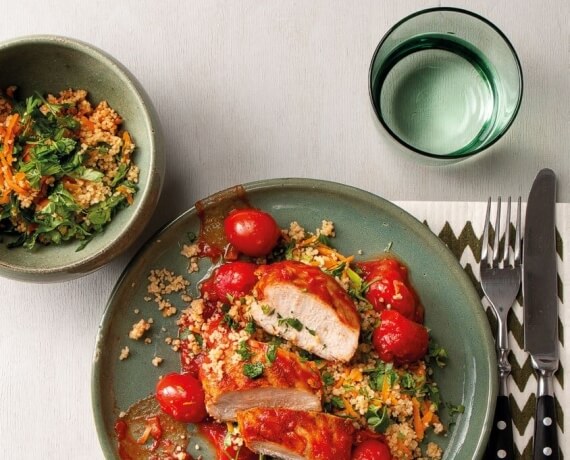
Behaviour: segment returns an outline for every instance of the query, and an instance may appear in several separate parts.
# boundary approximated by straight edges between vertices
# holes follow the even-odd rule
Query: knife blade
[[[549,169],[543,169],[537,175],[531,189],[527,203],[523,250],[524,347],[531,357],[531,362],[537,376],[538,383],[536,399],[534,442],[534,459],[559,459],[559,454],[553,378],[559,364],[558,333],[558,307],[555,224],[556,182],[555,173]]]

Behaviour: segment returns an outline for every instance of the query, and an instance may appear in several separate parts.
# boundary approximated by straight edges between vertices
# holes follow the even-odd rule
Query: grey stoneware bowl
[[[124,128],[129,131],[136,145],[134,161],[140,168],[139,189],[134,198],[133,204],[117,213],[104,232],[96,236],[84,249],[77,251],[78,242],[70,242],[57,246],[43,246],[33,250],[22,248],[7,249],[5,237],[0,245],[0,276],[31,282],[56,282],[74,279],[97,270],[125,251],[136,241],[153,215],[161,191],[165,167],[159,121],[150,99],[132,74],[111,56],[91,45],[71,38],[47,35],[38,35],[17,38],[0,43],[0,88],[17,85],[20,97],[26,97],[37,91],[43,94],[50,93],[56,94],[60,91],[69,88],[88,90],[89,99],[95,103],[105,99],[124,119]]]

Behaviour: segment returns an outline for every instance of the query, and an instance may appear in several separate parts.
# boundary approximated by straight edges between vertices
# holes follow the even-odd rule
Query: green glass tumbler
[[[408,150],[430,158],[456,160],[468,157],[484,150],[500,139],[512,124],[519,110],[523,89],[522,69],[515,50],[504,34],[489,21],[476,14],[462,9],[442,7],[419,11],[403,19],[389,30],[376,48],[369,70],[369,89],[372,105],[377,118],[390,135]]]

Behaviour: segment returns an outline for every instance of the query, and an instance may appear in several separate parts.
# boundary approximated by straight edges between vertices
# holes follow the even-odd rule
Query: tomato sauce
[[[207,439],[214,448],[216,460],[228,460],[228,458],[238,460],[258,460],[258,455],[249,450],[248,448],[244,447],[239,448],[239,455],[238,450],[235,446],[225,446],[224,443],[227,433],[227,427],[219,423],[212,421],[207,421],[197,424],[199,433]]]
[[[175,420],[160,410],[153,395],[134,404],[127,412],[125,416],[118,420],[114,425],[118,452],[120,460],[141,460],[145,459],[152,460],[162,458],[170,458],[177,452],[185,452],[188,444],[186,425]]]
[[[236,259],[237,255],[230,246],[225,235],[223,222],[225,218],[231,210],[251,207],[247,199],[246,192],[243,186],[239,185],[220,192],[195,203],[196,210],[200,220],[200,231],[197,243],[200,251],[200,256],[209,258],[214,261],[218,260],[223,256],[228,260]]]
[[[320,413],[313,413],[282,408],[278,409],[270,408],[256,408],[242,414],[241,424],[244,437],[254,440],[267,441],[278,444],[300,456],[312,458],[316,460],[347,460],[353,440],[353,427],[349,421]]]

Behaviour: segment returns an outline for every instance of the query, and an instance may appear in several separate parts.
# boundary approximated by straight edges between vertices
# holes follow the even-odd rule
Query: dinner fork
[[[515,232],[514,250],[511,258],[510,246],[511,197],[508,198],[506,213],[503,250],[501,256],[499,247],[501,239],[501,199],[499,196],[497,203],[495,230],[492,246],[492,253],[489,252],[489,235],[491,208],[491,197],[488,201],[481,250],[480,269],[481,285],[498,323],[496,337],[499,377],[499,390],[493,425],[487,451],[486,459],[514,459],[512,420],[507,383],[511,368],[508,358],[510,350],[508,340],[507,317],[509,311],[517,296],[521,286],[521,197],[518,198]]]

